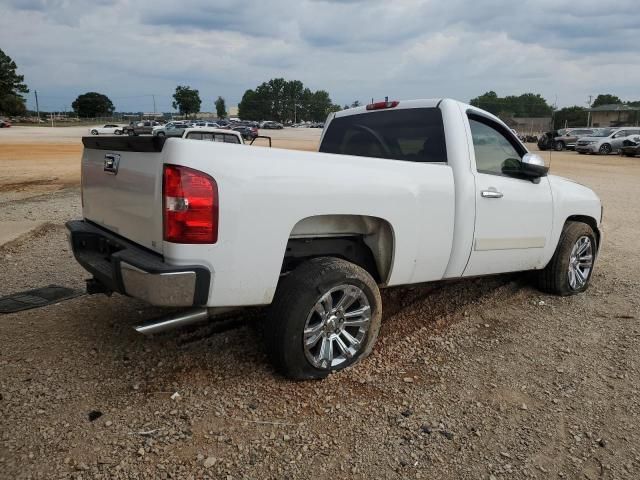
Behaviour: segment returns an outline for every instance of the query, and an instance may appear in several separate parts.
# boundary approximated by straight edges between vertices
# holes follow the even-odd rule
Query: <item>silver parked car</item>
[[[640,134],[640,127],[622,127],[618,128],[610,128],[598,129],[597,132],[585,137],[579,138],[576,144],[575,150],[579,153],[583,154],[588,153],[609,154],[613,152],[617,152],[622,149],[624,140]]]
[[[152,133],[155,136],[178,137],[182,137],[183,133],[189,126],[188,124],[180,122],[169,122],[163,126],[155,128]]]

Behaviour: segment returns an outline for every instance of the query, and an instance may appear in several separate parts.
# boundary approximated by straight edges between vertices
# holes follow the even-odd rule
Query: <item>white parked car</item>
[[[89,132],[92,135],[121,135],[123,132],[123,127],[119,125],[113,124],[107,124],[103,126],[90,127]]]
[[[602,205],[591,189],[561,177],[549,175],[542,158],[529,152],[504,123],[486,111],[449,99],[379,102],[329,115],[318,152],[257,148],[239,148],[225,143],[152,138],[83,138],[82,179],[83,219],[66,223],[75,258],[94,278],[88,282],[88,293],[120,293],[160,306],[190,308],[135,327],[142,333],[151,333],[206,319],[221,309],[270,304],[265,333],[271,357],[285,375],[295,378],[320,378],[351,365],[371,353],[380,327],[382,306],[379,288],[536,269],[540,289],[560,295],[576,294],[587,290],[601,243]]]
[[[199,121],[192,124],[193,129],[194,128],[220,128],[220,126],[218,123],[212,122],[203,121]]]

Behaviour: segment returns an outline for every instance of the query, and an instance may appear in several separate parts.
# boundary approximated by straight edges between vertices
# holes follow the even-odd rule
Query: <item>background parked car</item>
[[[565,134],[569,129],[559,129],[557,130],[549,131],[544,133],[538,138],[537,143],[539,150],[545,151],[550,150],[554,148],[554,139]]]
[[[98,126],[90,128],[89,131],[91,135],[101,135],[110,134],[121,135],[123,132],[123,127],[119,125],[111,124],[107,124],[99,128]]]
[[[284,128],[282,124],[278,122],[272,121],[266,121],[262,123],[261,128],[266,129],[282,129]]]
[[[148,134],[152,134],[154,128],[163,125],[159,122],[155,121],[140,121],[138,122],[132,122],[127,126],[123,127],[123,133],[131,136],[138,135]]]
[[[574,149],[578,138],[590,135],[594,132],[594,129],[588,128],[578,128],[576,129],[569,129],[562,134],[554,138],[554,142],[553,147],[556,151],[562,151],[565,149]]]
[[[5,120],[0,120],[0,128],[7,128],[11,127],[11,123],[9,121]]]
[[[640,135],[636,136],[632,136],[627,138],[623,140],[623,145],[620,151],[623,156],[633,157],[634,156],[640,155]]]
[[[640,127],[625,127],[613,129],[611,128],[602,129],[591,135],[579,139],[576,144],[576,151],[582,154],[589,153],[608,154],[620,151],[623,146],[623,141],[628,138],[640,134]]]
[[[160,127],[153,128],[152,135],[156,136],[177,137],[182,137],[185,130],[190,127],[188,124],[180,122],[169,122],[165,125]]]
[[[248,140],[252,140],[258,136],[258,128],[245,125],[240,125],[242,126],[237,126],[232,129],[232,130],[240,133],[244,139]]]

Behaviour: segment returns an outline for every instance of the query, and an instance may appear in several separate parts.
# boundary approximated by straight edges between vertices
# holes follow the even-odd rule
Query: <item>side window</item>
[[[237,144],[239,143],[238,138],[234,135],[225,135],[225,143],[232,143]]]
[[[189,139],[202,140],[203,138],[202,134],[198,132],[191,132],[187,135]]]
[[[518,172],[522,156],[509,139],[501,132],[495,128],[487,124],[471,118],[469,120],[475,154],[477,172],[498,175],[504,175],[510,172]]]

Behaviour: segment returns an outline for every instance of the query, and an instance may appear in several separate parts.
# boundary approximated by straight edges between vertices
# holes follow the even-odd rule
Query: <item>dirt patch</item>
[[[589,291],[567,299],[545,295],[533,288],[526,275],[511,275],[384,291],[384,321],[378,344],[368,359],[349,370],[319,382],[288,382],[277,375],[267,360],[260,331],[263,310],[233,317],[236,328],[227,329],[208,324],[145,339],[130,328],[163,312],[127,297],[84,296],[49,307],[0,317],[0,478],[308,478],[571,479],[640,479],[640,259],[636,253],[640,231],[640,160],[561,153],[553,155],[552,171],[591,186],[605,203],[604,242]],[[72,188],[0,205],[0,221],[48,221],[55,225],[21,239],[0,250],[1,293],[6,294],[53,283],[80,289],[87,274],[76,264],[66,242],[63,221],[80,216],[79,190]],[[293,138],[292,142],[317,140]]]
[[[80,184],[80,161],[82,149],[82,144],[66,144],[54,143],[29,145],[20,143],[16,144],[3,143],[0,147],[0,203],[10,200],[16,200],[55,191],[68,186]]]
[[[0,140],[0,203],[13,200],[17,200],[58,190],[69,186],[80,185],[80,163],[82,152],[81,136],[86,134],[86,129],[78,127],[56,128],[34,127],[13,128],[11,133],[3,131],[3,136]],[[273,148],[280,148],[313,151],[317,150],[321,131],[317,129],[284,129],[286,130],[261,131],[260,134],[272,136]],[[263,139],[257,139],[255,147],[263,147],[269,144]]]

